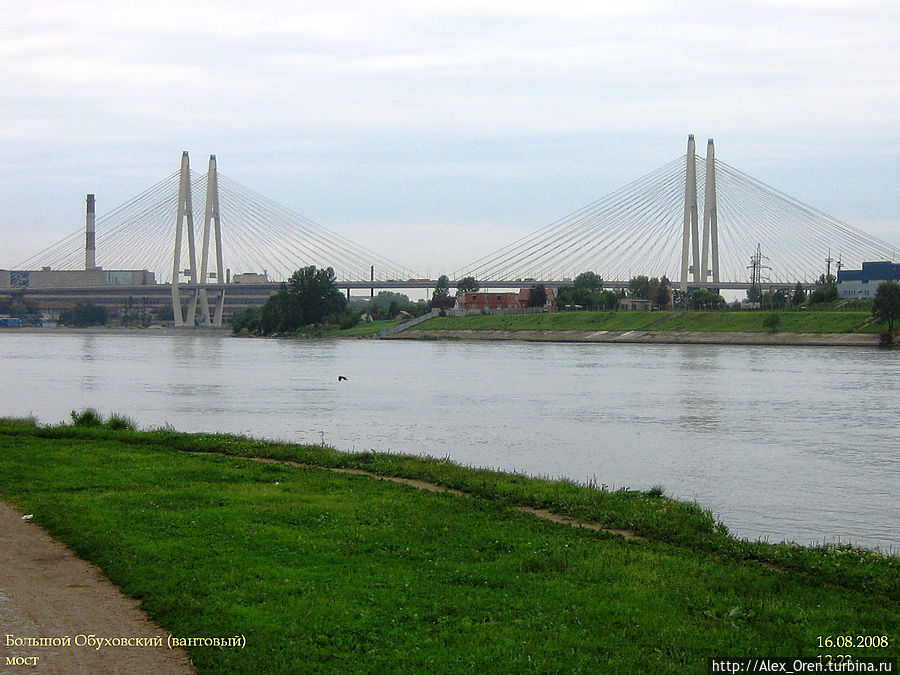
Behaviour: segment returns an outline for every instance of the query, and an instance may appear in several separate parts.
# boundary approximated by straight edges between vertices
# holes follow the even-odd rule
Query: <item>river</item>
[[[0,416],[36,416],[41,423],[64,422],[71,410],[85,407],[132,416],[142,427],[172,426],[180,430],[233,432],[265,438],[327,444],[347,451],[373,450],[447,457],[458,463],[644,490],[659,484],[669,496],[696,502],[713,511],[738,537],[809,544],[850,543],[900,554],[900,352],[860,348],[814,348],[759,346],[582,344],[346,340],[254,340],[212,335],[142,331],[108,333],[22,332],[0,331]]]

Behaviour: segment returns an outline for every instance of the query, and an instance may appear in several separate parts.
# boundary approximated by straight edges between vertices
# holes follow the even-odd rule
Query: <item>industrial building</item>
[[[863,299],[874,298],[879,285],[886,281],[900,281],[900,263],[884,261],[876,262],[863,262],[861,270],[839,270],[837,280],[838,296],[843,299],[859,298]]]
[[[82,270],[53,270],[47,266],[39,270],[0,270],[0,288],[27,288],[34,289],[83,288],[109,286],[137,286],[152,285],[156,283],[155,274],[147,270],[104,270],[98,267]]]

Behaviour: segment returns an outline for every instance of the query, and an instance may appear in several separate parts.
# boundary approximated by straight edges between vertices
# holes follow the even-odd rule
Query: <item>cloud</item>
[[[176,169],[181,150],[217,153],[226,172],[324,223],[356,225],[373,216],[384,224],[499,222],[529,204],[531,219],[520,218],[521,227],[537,226],[632,179],[682,153],[686,133],[716,137],[721,157],[749,172],[787,166],[795,173],[826,164],[897,174],[900,144],[894,116],[900,105],[900,11],[893,2],[772,2],[718,3],[530,1],[310,2],[168,2],[36,1],[7,12],[0,34],[1,197],[15,204],[0,221],[4,252],[17,245],[8,231],[40,220],[48,238],[61,221],[77,228],[85,190],[101,191],[101,204],[124,200]],[[862,185],[858,210],[840,216],[877,222],[896,220],[897,186],[884,193]],[[836,169],[800,197],[825,208],[835,204],[840,183]],[[404,193],[405,185],[421,191],[415,200]]]

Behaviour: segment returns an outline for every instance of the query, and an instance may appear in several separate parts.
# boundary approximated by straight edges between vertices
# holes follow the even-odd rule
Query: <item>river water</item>
[[[0,331],[0,416],[35,415],[42,424],[67,420],[69,411],[85,407],[128,415],[144,427],[171,425],[180,430],[233,432],[265,438],[328,444],[343,450],[375,450],[447,457],[464,464],[643,490],[660,485],[667,495],[696,502],[711,510],[738,536],[775,542],[850,543],[900,554],[900,353],[872,349],[751,346],[582,344],[343,340],[256,340],[186,333],[32,333]]]

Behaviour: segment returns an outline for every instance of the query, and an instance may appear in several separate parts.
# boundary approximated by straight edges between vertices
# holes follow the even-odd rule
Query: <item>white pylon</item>
[[[719,268],[717,222],[717,206],[714,141],[709,138],[707,148],[703,236],[701,262],[701,281],[708,281],[710,276],[713,283],[719,283]],[[711,261],[709,258],[710,248],[711,246]]]
[[[210,315],[208,292],[205,286],[199,290],[200,308],[201,315],[200,320],[201,325],[221,326],[223,317],[225,292],[222,244],[216,159],[215,155],[210,155],[207,188],[205,216],[201,256],[200,285],[207,284],[208,280],[207,270],[209,253],[210,225],[214,224],[214,231],[216,250],[216,285],[219,286],[216,310],[214,315]]]
[[[699,267],[700,267],[697,194],[696,171],[696,154],[694,137],[691,133],[688,138],[686,161],[686,176],[684,210],[682,258],[681,280],[680,287],[682,294],[686,294],[688,286],[688,275],[692,272],[694,284],[700,281]],[[693,264],[691,267],[689,257],[692,252]]]
[[[191,285],[196,285],[197,277],[193,218],[189,159],[188,152],[184,151],[182,156],[180,176],[173,269],[172,284],[172,293],[174,320],[175,326],[194,326],[197,301],[196,290],[190,291],[190,299],[186,318],[183,313],[179,285],[180,277],[182,273],[181,262],[182,228],[186,227],[188,238],[189,260],[189,268],[184,271],[188,274]]]

